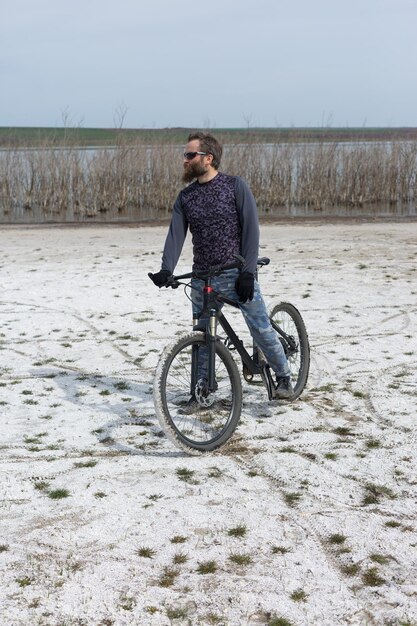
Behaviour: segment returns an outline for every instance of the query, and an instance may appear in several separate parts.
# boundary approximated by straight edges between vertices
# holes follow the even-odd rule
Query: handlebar
[[[206,270],[197,270],[184,274],[170,277],[169,280],[174,282],[179,280],[183,280],[191,278],[196,278],[204,280],[211,277],[217,276],[230,269],[235,269],[243,267],[245,263],[245,259],[241,255],[236,255],[236,260],[235,262],[223,265],[212,266]],[[270,259],[267,257],[259,257],[256,264],[260,267],[270,264]]]
[[[179,281],[192,278],[196,278],[204,281],[210,278],[217,276],[230,269],[235,269],[242,268],[246,262],[243,256],[235,255],[236,261],[222,265],[216,265],[211,267],[206,270],[194,270],[185,274],[169,276],[165,286],[175,288],[179,286]],[[270,264],[270,259],[267,257],[259,257],[256,264],[260,267]]]
[[[242,256],[238,255],[236,257],[236,261],[229,264],[212,266],[206,270],[194,270],[191,272],[184,274],[170,277],[169,282],[175,283],[176,281],[183,280],[191,278],[197,278],[203,280],[205,280],[212,277],[217,276],[230,269],[235,269],[243,267],[245,260]]]

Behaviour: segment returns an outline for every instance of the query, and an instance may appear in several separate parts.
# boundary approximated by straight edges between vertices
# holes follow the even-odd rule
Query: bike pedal
[[[231,351],[236,350],[235,346],[229,337],[226,337],[223,341],[224,345]]]
[[[244,364],[242,370],[245,381],[249,383],[253,381],[254,375],[250,371]]]

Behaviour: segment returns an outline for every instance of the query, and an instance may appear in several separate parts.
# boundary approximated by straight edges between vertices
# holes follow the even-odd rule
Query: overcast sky
[[[337,126],[417,126],[417,0],[147,0],[0,0],[0,126],[54,126],[66,123],[88,127],[112,127],[122,122],[125,127],[148,128],[152,127]]]

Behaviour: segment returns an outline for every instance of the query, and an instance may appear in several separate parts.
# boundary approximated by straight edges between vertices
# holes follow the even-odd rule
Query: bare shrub
[[[52,214],[64,220],[67,216],[91,216],[129,211],[136,219],[166,217],[170,211],[175,197],[181,187],[182,147],[168,143],[151,145],[130,141],[121,133],[114,147],[82,149],[77,142],[77,135],[73,133],[69,139],[61,136],[59,146],[56,139],[50,138],[34,149],[12,147],[0,154],[0,211],[13,217],[19,211],[32,212],[45,217]],[[270,144],[260,142],[248,135],[248,142],[230,143],[225,146],[222,171],[242,176],[249,184],[255,196],[261,215],[285,207],[309,207],[318,210],[347,206],[360,207],[383,203],[393,205],[412,202],[417,196],[417,141],[409,141],[336,143],[322,140],[313,143],[299,142],[295,133],[289,140]]]

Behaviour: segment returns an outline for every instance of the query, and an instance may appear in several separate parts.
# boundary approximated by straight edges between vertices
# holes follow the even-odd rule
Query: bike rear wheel
[[[215,369],[216,389],[205,398],[201,392],[201,381],[195,384],[193,373],[199,350],[208,350],[204,333],[194,332],[183,336],[173,344],[166,347],[161,356],[156,371],[154,385],[154,398],[156,414],[163,430],[176,445],[190,453],[210,452],[224,444],[231,436],[235,430],[240,417],[242,405],[242,388],[240,376],[236,365],[229,351],[219,340],[216,344],[216,364]]]
[[[310,363],[310,349],[307,331],[301,315],[294,305],[286,302],[282,302],[271,307],[269,313],[270,320],[272,325],[276,331],[285,351],[291,373],[291,380],[294,390],[294,394],[291,399],[293,400],[299,397],[303,390],[307,382]]]

